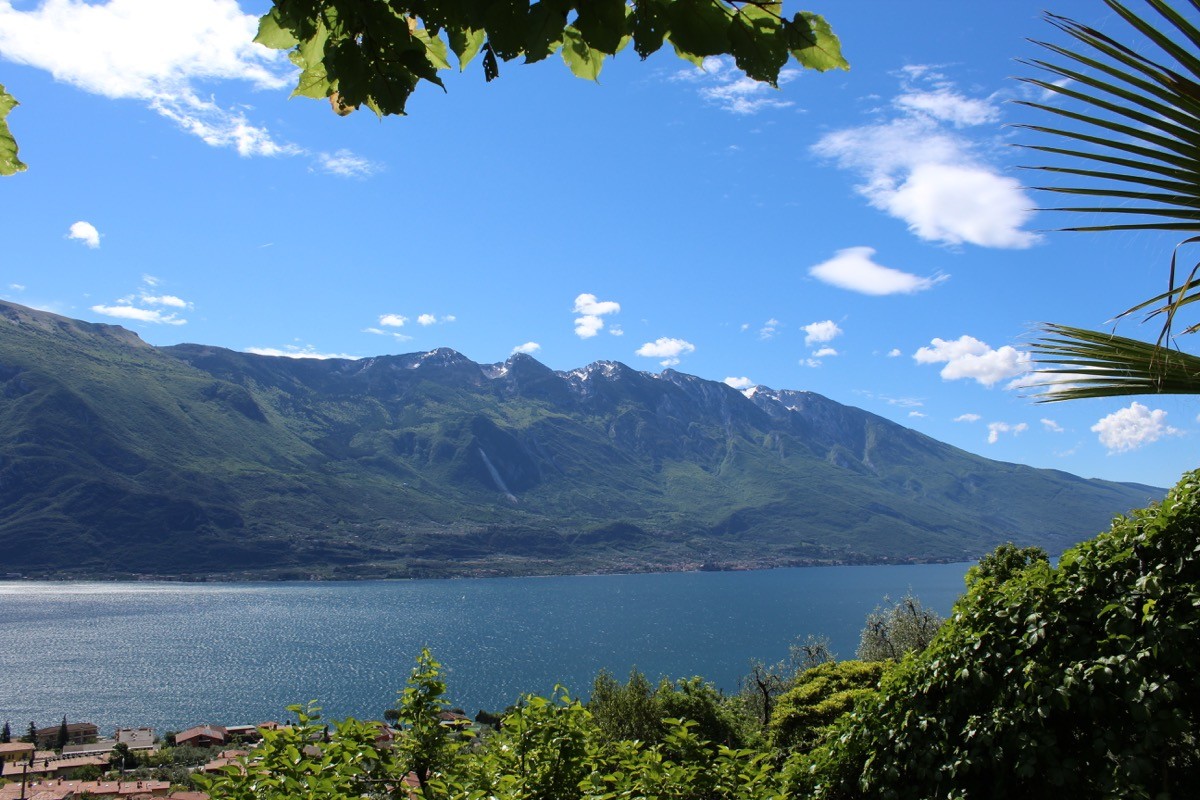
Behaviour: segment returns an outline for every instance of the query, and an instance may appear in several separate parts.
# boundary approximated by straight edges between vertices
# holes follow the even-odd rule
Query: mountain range
[[[1163,490],[992,461],[815,393],[758,387],[745,391],[671,370],[651,375],[612,361],[560,373],[520,353],[499,364],[478,364],[450,349],[352,360],[275,358],[201,345],[152,346],[121,326],[89,323],[0,301],[0,573],[35,577],[352,578],[749,568],[809,564],[953,561],[971,559],[1006,541],[1058,550],[1106,528],[1113,516],[1161,497]]]

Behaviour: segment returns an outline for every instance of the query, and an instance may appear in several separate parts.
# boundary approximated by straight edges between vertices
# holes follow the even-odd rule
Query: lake
[[[161,732],[201,724],[253,724],[286,717],[285,705],[319,699],[328,717],[380,717],[402,687],[420,647],[428,645],[444,667],[450,701],[473,715],[479,709],[500,710],[523,693],[549,694],[557,682],[586,695],[597,672],[605,667],[623,679],[634,665],[652,678],[700,675],[733,692],[752,657],[771,662],[786,658],[789,643],[810,634],[828,636],[838,657],[852,658],[866,614],[888,596],[897,599],[909,590],[944,615],[962,590],[967,564],[929,565],[796,568],[765,571],[448,580],[233,584],[0,582],[0,721],[9,720],[15,733],[62,720],[95,722],[104,733],[118,726],[150,726]]]

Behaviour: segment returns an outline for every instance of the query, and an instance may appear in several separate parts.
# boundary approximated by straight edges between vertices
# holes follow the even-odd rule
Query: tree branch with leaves
[[[336,113],[344,115],[363,105],[381,115],[405,113],[406,102],[422,81],[446,89],[439,72],[451,69],[451,53],[462,71],[480,56],[484,79],[489,82],[500,76],[500,63],[521,59],[534,64],[557,54],[576,77],[596,80],[606,60],[630,46],[644,60],[669,43],[679,57],[700,65],[707,56],[729,55],[749,78],[775,86],[781,70],[791,58],[804,67],[821,71],[848,68],[836,36],[823,17],[806,11],[785,17],[781,3],[713,0],[485,0],[274,0],[274,6],[261,20],[256,42],[285,51],[301,72],[293,95],[329,99]]]

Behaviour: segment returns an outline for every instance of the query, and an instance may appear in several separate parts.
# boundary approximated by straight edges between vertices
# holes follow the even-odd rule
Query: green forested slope
[[[25,573],[302,576],[487,574],[969,558],[1007,539],[1059,549],[1119,513],[1162,495],[1157,489],[1098,481],[983,459],[817,394],[759,389],[750,398],[721,384],[669,371],[654,376],[607,362],[560,374],[523,355],[497,365],[479,365],[450,350],[351,361],[272,358],[195,345],[154,348],[118,326],[89,324],[0,302],[0,571]]]

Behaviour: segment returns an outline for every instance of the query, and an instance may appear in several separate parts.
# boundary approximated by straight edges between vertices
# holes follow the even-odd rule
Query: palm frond
[[[1024,125],[1020,127],[1055,138],[1061,146],[1021,145],[1030,149],[1091,163],[1093,169],[1075,170],[1050,164],[1031,167],[1087,181],[1086,185],[1043,186],[1039,189],[1063,194],[1086,195],[1109,200],[1110,204],[1056,209],[1070,212],[1151,216],[1136,229],[1200,230],[1200,220],[1192,209],[1200,190],[1200,60],[1193,51],[1200,36],[1199,25],[1158,0],[1145,0],[1150,9],[1139,15],[1117,0],[1105,1],[1135,32],[1140,44],[1135,48],[1089,26],[1060,16],[1046,15],[1049,22],[1076,42],[1074,47],[1038,42],[1052,56],[1023,62],[1049,74],[1049,78],[1025,78],[1025,82],[1062,103],[1028,100],[1019,104],[1053,115],[1065,124],[1058,126]],[[1114,229],[1129,229],[1127,224],[1117,224]]]
[[[1035,340],[1031,349],[1036,364],[1045,365],[1035,371],[1035,382],[1029,386],[1041,390],[1036,399],[1040,403],[1079,399],[1151,394],[1200,394],[1200,358],[1166,347],[1109,333],[1053,324],[1044,324],[1042,336]]]
[[[1130,38],[1123,42],[1106,33],[1064,17],[1046,14],[1047,21],[1075,42],[1071,47],[1036,41],[1051,56],[1023,62],[1050,76],[1023,80],[1043,92],[1043,101],[1023,100],[1020,104],[1052,116],[1057,124],[1018,126],[1053,140],[1053,144],[1021,144],[1031,151],[1075,161],[1083,166],[1055,163],[1027,167],[1063,179],[1063,184],[1036,187],[1041,190],[1088,200],[1088,205],[1061,205],[1052,211],[1108,217],[1113,221],[1063,228],[1076,231],[1146,230],[1200,232],[1200,26],[1195,17],[1200,4],[1192,0],[1188,16],[1164,0],[1146,0],[1139,12],[1120,0],[1104,0],[1110,9],[1129,27]],[[1141,367],[1111,384],[1089,375],[1082,385],[1086,392],[1055,393],[1054,399],[1102,394],[1174,391],[1149,368],[1177,364],[1183,354],[1166,349],[1177,312],[1200,298],[1195,268],[1180,285],[1176,282],[1178,247],[1172,256],[1166,292],[1134,305],[1119,316],[1143,312],[1162,319],[1163,326],[1156,345],[1060,326],[1047,328],[1058,337],[1040,341],[1046,356],[1054,356],[1053,346],[1065,348],[1059,355],[1078,358],[1085,343],[1097,349],[1089,351],[1095,358],[1110,358],[1106,370],[1124,363]],[[1119,341],[1150,348],[1143,352]],[[1200,241],[1196,236],[1183,243]]]

